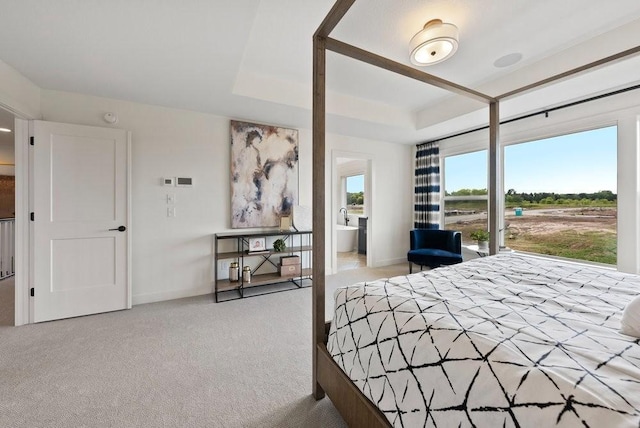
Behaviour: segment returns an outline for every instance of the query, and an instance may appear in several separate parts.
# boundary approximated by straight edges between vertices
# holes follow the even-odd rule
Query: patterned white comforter
[[[618,332],[622,310],[640,291],[640,277],[584,265],[515,254],[502,254],[416,274],[362,283],[339,289],[335,293],[336,310],[329,335],[328,350],[342,369],[396,427],[573,427],[640,427],[640,340]]]

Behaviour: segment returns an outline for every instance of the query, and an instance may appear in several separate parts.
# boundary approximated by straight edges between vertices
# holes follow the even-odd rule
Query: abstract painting
[[[291,216],[292,207],[298,203],[298,130],[231,120],[231,228],[272,227],[279,226],[281,216]]]

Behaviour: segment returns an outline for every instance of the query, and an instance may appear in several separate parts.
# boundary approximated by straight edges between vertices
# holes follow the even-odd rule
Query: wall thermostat
[[[176,186],[185,187],[192,186],[193,184],[193,179],[190,177],[176,177]]]
[[[168,178],[163,178],[163,185],[166,186],[174,186],[174,178],[172,177]]]

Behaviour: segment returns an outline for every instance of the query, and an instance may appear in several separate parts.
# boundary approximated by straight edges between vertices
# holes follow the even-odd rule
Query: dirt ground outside
[[[615,264],[617,260],[617,209],[613,207],[599,208],[578,208],[535,210],[525,210],[522,216],[509,215],[505,216],[505,245],[513,249],[518,250],[611,264]],[[463,242],[470,244],[474,243],[469,236],[472,231],[480,229],[487,230],[486,215],[481,218],[448,223],[446,228],[460,230],[463,235]]]

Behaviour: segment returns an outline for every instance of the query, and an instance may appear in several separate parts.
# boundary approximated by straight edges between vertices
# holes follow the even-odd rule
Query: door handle
[[[120,226],[117,228],[109,229],[109,231],[117,231],[122,232],[126,231],[126,227],[124,226]]]

